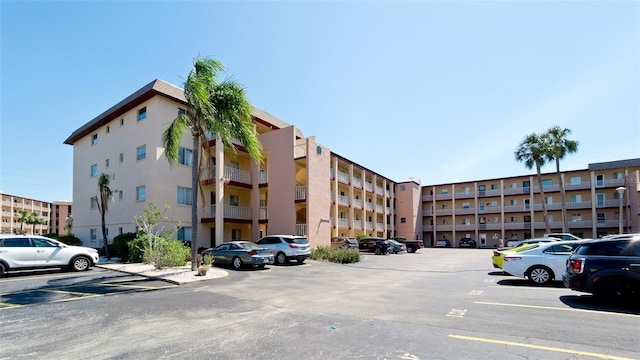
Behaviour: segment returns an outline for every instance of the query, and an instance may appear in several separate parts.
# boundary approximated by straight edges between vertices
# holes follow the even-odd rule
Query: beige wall
[[[307,178],[306,182],[307,192],[306,198],[307,214],[307,237],[312,247],[319,245],[330,246],[331,235],[330,212],[331,203],[330,194],[330,183],[329,179],[331,154],[330,149],[316,142],[314,137],[306,139],[306,144]]]

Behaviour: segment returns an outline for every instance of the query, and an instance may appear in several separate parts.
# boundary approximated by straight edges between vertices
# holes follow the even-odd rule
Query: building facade
[[[168,204],[167,214],[172,220],[164,226],[177,228],[177,239],[195,241],[198,247],[209,247],[231,240],[257,240],[263,236],[277,234],[306,235],[312,247],[329,244],[332,236],[356,237],[361,234],[382,237],[402,236],[411,239],[426,240],[426,245],[439,238],[473,237],[482,246],[496,246],[498,239],[542,235],[540,203],[535,177],[530,175],[510,178],[424,186],[414,180],[397,183],[386,177],[333,152],[313,137],[305,137],[300,129],[254,107],[252,117],[263,151],[264,162],[258,163],[251,159],[241,143],[235,144],[235,153],[217,145],[213,135],[202,150],[212,166],[203,169],[198,201],[198,224],[191,224],[191,167],[198,163],[193,157],[192,140],[189,135],[181,140],[179,165],[170,168],[161,141],[162,133],[187,105],[181,88],[156,79],[73,132],[64,142],[73,146],[73,232],[86,246],[100,247],[102,242],[100,213],[97,208],[97,181],[101,173],[108,174],[114,195],[106,219],[109,240],[121,233],[137,231],[133,219],[152,203],[162,210]],[[616,232],[616,206],[621,203],[614,193],[617,187],[626,186],[626,230],[638,230],[638,160],[593,164],[586,170],[563,172],[572,231],[584,237]],[[557,230],[560,219],[557,176],[545,173],[543,183],[553,231]],[[198,239],[192,239],[193,225],[198,227]]]
[[[16,233],[23,232],[29,234],[46,234],[49,230],[51,207],[51,203],[27,198],[23,197],[0,193],[1,203],[2,209],[1,214],[0,233]],[[42,220],[42,224],[29,224],[18,221],[22,210],[30,213],[34,213]]]
[[[455,247],[460,238],[469,237],[477,240],[478,246],[495,247],[500,239],[524,239],[542,236],[546,231],[542,202],[546,204],[551,232],[569,232],[584,238],[595,238],[610,234],[618,233],[620,222],[620,209],[622,209],[623,232],[638,232],[638,199],[640,159],[625,160],[591,164],[584,170],[566,171],[561,173],[565,190],[566,211],[568,228],[563,231],[562,202],[559,178],[555,172],[542,174],[543,200],[536,174],[506,178],[425,186],[422,190],[423,212],[423,231],[427,243],[440,239],[448,239]],[[621,198],[619,189],[624,188]]]
[[[72,202],[64,201],[54,201],[51,205],[51,209],[49,223],[49,233],[54,233],[60,235],[66,235],[71,232],[71,228],[67,228],[67,226],[72,224]]]

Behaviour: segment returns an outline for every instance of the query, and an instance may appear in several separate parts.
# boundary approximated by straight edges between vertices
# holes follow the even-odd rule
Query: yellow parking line
[[[457,335],[450,334],[449,337],[452,338],[456,338],[466,340],[490,343],[505,345],[522,347],[541,350],[551,351],[583,356],[588,356],[602,359],[621,360],[634,360],[630,358],[621,357],[605,354],[582,351],[561,348],[530,344],[499,340],[482,338]]]
[[[488,305],[499,306],[512,307],[531,308],[535,309],[556,310],[561,311],[582,312],[598,314],[615,315],[619,316],[634,317],[638,317],[638,315],[632,314],[621,313],[605,312],[594,310],[583,309],[563,308],[559,307],[539,306],[533,305],[513,304],[505,303],[485,302],[475,301],[474,304]]]
[[[14,304],[4,303],[0,303],[0,310],[4,309],[5,308],[15,308],[22,307],[25,305]]]
[[[157,286],[159,287],[146,286],[126,285],[119,284],[101,283],[96,283],[96,285],[106,286],[117,287],[129,288],[145,290],[152,290],[170,288],[176,287],[178,285]]]
[[[54,293],[67,294],[81,296],[91,295],[91,293],[87,293],[79,292],[69,291],[54,289],[41,289],[39,290],[33,290],[36,291],[40,291]]]

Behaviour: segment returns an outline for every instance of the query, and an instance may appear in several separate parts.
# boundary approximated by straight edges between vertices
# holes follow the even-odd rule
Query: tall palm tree
[[[200,147],[208,148],[208,135],[215,135],[217,153],[223,155],[222,149],[228,149],[235,152],[232,140],[237,139],[241,141],[249,155],[258,162],[262,162],[262,149],[251,116],[251,105],[246,98],[244,90],[239,84],[229,78],[218,82],[218,73],[224,70],[223,64],[213,58],[194,58],[194,66],[184,83],[184,92],[187,103],[187,111],[179,115],[163,133],[162,138],[166,156],[171,166],[175,165],[179,158],[179,148],[181,139],[186,132],[190,130],[193,141],[193,157],[195,161],[192,166],[192,212],[191,216],[192,232],[191,250],[193,271],[197,270],[197,265],[198,213],[197,203],[201,169],[211,166],[211,157],[206,150],[202,152],[208,156],[201,156]],[[222,179],[223,159],[218,155],[216,165],[219,169],[216,173],[216,239],[223,239],[223,217],[224,213]],[[205,203],[203,194],[202,205]]]
[[[563,232],[568,232],[569,228],[568,224],[568,220],[566,212],[566,201],[563,180],[560,170],[560,160],[564,158],[567,154],[577,152],[579,143],[578,141],[570,140],[566,137],[571,133],[571,129],[563,128],[559,126],[555,126],[546,131],[545,135],[548,139],[549,147],[549,151],[546,155],[548,161],[555,161],[557,174],[561,193],[561,204],[562,208]]]
[[[548,146],[547,139],[543,136],[533,133],[525,137],[515,152],[515,157],[518,162],[524,162],[524,163],[528,170],[535,166],[537,175],[538,184],[542,200],[543,216],[545,224],[546,234],[551,232],[547,209],[545,200],[544,189],[542,185],[541,172],[541,167],[545,164],[547,159],[544,155],[548,153]]]
[[[41,216],[39,212],[33,212],[29,213],[26,221],[24,222],[32,226],[32,234],[35,234],[35,225],[45,224],[46,223],[44,219]]]
[[[15,221],[20,223],[20,233],[22,234],[24,233],[23,228],[24,223],[28,223],[27,222],[29,219],[30,214],[29,211],[22,209],[23,210],[19,210],[18,214],[15,219]]]
[[[108,211],[108,203],[113,195],[113,191],[109,188],[110,184],[109,175],[102,172],[98,179],[98,189],[97,206],[99,211],[101,215],[101,223],[103,239],[103,243],[105,252],[105,256],[110,260],[111,259],[108,247],[107,233],[106,228],[105,216]]]

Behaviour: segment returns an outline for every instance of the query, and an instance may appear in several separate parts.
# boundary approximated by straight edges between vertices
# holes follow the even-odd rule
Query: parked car
[[[440,239],[435,241],[435,247],[450,247],[451,245],[450,241],[446,239]]]
[[[402,251],[408,251],[408,249],[406,245],[402,243],[392,239],[391,239],[386,240],[390,243],[389,252],[392,253],[397,254]]]
[[[230,264],[235,269],[239,269],[245,265],[255,266],[263,269],[268,264],[273,264],[275,260],[273,250],[261,247],[255,243],[247,241],[231,241],[219,245],[214,248],[205,249],[202,253],[203,257],[208,254],[213,256],[214,264]]]
[[[526,244],[534,244],[543,242],[547,242],[560,241],[560,239],[556,238],[532,238],[534,239],[530,239],[519,241],[509,246],[498,248],[498,250],[507,250],[519,247]]]
[[[546,233],[542,236],[545,238],[554,238],[562,240],[583,240],[583,239],[570,233]]]
[[[472,248],[476,248],[477,246],[476,241],[470,238],[461,238],[458,245],[460,248],[465,247]]]
[[[404,244],[408,253],[416,252],[418,250],[423,247],[423,243],[422,240],[408,240],[404,237],[393,237],[395,238],[390,239],[403,244]]]
[[[537,245],[535,242],[530,244],[524,244],[518,247],[514,248],[504,248],[493,250],[492,259],[492,263],[494,268],[502,269],[505,254],[513,252],[517,252],[526,250],[533,247]]]
[[[353,238],[341,236],[337,237],[332,237],[331,242],[331,248],[335,248],[358,249],[358,241],[354,238]]]
[[[303,263],[311,254],[311,249],[308,240],[304,236],[284,235],[269,235],[258,240],[256,243],[263,247],[273,250],[275,254],[275,263],[279,265],[287,263],[288,261],[295,260],[299,263]]]
[[[508,252],[504,253],[502,268],[504,272],[519,278],[526,278],[531,282],[537,285],[544,285],[554,281],[562,281],[562,275],[565,271],[567,258],[578,245],[578,241],[562,241],[539,243],[536,246],[516,252]]]
[[[640,234],[629,234],[610,237],[606,239],[590,240],[581,242],[574,252],[567,260],[563,280],[565,287],[582,292],[591,293],[600,302],[614,304],[628,302],[640,304]]]
[[[391,245],[391,243],[385,239],[381,238],[369,237],[371,238],[364,238],[359,241],[359,250],[373,252],[376,254],[387,254]]]
[[[87,270],[99,262],[98,250],[88,247],[67,245],[59,241],[45,237],[36,235],[22,235],[0,234],[0,276],[9,270],[44,268],[55,267],[70,268],[76,271],[82,271]]]

